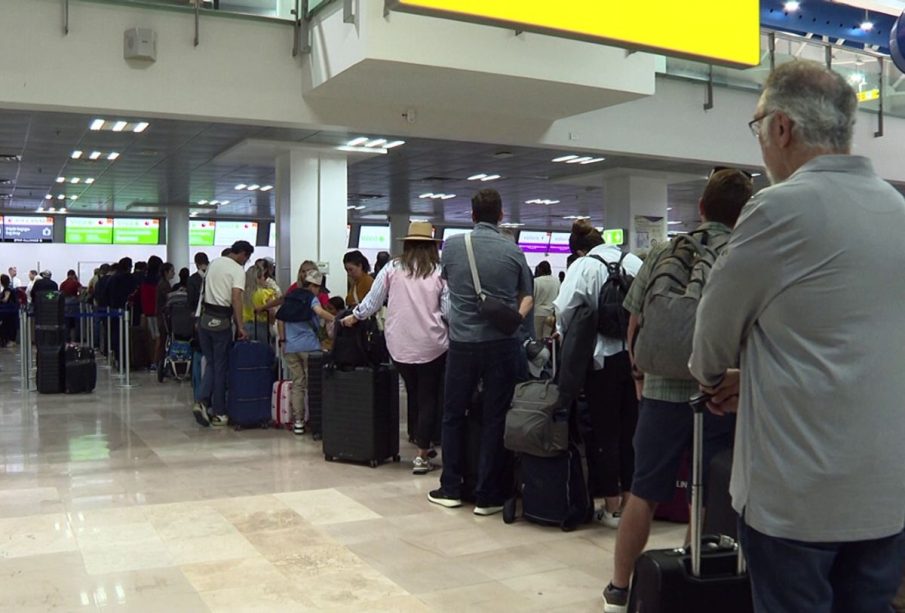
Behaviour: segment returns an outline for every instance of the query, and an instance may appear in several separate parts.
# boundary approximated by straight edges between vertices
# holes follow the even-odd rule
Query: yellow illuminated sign
[[[878,88],[874,88],[874,89],[858,92],[857,95],[859,102],[864,102],[878,100],[880,97],[880,91]]]
[[[738,66],[757,66],[760,62],[760,39],[759,0],[577,0],[552,2],[548,0],[389,0],[390,7],[395,10],[468,21],[591,41]]]

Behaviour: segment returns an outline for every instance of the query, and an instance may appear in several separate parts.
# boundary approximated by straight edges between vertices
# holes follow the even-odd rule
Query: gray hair
[[[782,111],[793,121],[793,134],[806,146],[827,148],[836,151],[847,151],[851,148],[858,103],[855,91],[842,76],[826,68],[817,62],[798,60],[777,67],[767,80],[762,98],[763,104],[762,112]]]

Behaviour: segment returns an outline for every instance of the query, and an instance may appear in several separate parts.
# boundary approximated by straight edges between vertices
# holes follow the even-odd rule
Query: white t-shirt
[[[245,290],[245,274],[242,266],[230,257],[219,257],[211,262],[204,279],[205,289],[203,302],[216,306],[232,306],[232,289]]]
[[[23,286],[23,284],[21,280],[16,276],[11,279],[11,286],[13,289],[17,289]]]

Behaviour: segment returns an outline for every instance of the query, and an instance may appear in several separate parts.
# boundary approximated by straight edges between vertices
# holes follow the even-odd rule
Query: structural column
[[[347,162],[345,156],[316,151],[291,150],[279,155],[276,161],[276,256],[278,271],[278,281],[283,288],[295,281],[298,269],[304,260],[316,261],[322,272],[328,276],[327,284],[332,293],[345,296],[347,278],[341,261],[347,249],[346,237],[347,219]]]
[[[401,239],[407,236],[410,220],[409,213],[392,213],[389,215],[390,229],[390,254],[394,257],[401,255],[403,248],[403,243]]]
[[[171,206],[167,209],[166,228],[166,259],[175,266],[177,271],[184,267],[190,268],[189,225],[189,209],[185,207]]]
[[[605,182],[605,216],[607,229],[623,229],[625,233],[625,248],[634,253],[643,252],[667,239],[668,219],[668,179],[660,177],[630,174],[621,174],[606,177]]]

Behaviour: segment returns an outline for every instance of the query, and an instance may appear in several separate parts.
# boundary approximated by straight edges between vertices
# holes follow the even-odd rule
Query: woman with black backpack
[[[630,489],[634,466],[634,454],[632,443],[638,412],[638,404],[625,335],[629,314],[621,307],[631,281],[641,268],[642,260],[631,254],[623,254],[619,247],[605,244],[600,232],[586,220],[578,220],[572,227],[569,245],[575,260],[569,268],[554,304],[557,317],[558,332],[563,336],[567,335],[573,312],[583,304],[598,310],[597,338],[592,361],[588,366],[585,388],[591,417],[592,439],[585,441],[588,455],[589,472],[592,476],[592,495],[605,499],[595,516],[607,527],[618,528],[622,503]]]

